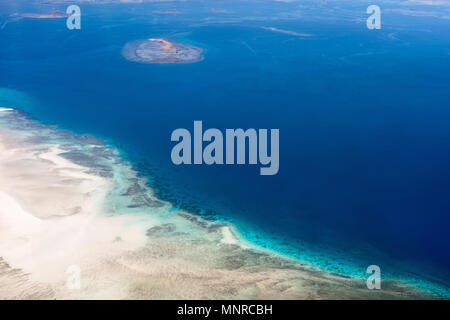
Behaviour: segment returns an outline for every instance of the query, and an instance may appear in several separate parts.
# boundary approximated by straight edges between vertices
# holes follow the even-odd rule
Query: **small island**
[[[151,39],[137,40],[126,44],[122,50],[122,55],[128,60],[135,62],[160,64],[185,63],[197,62],[203,60],[203,49],[190,44],[177,42],[173,42],[160,38],[149,38]]]

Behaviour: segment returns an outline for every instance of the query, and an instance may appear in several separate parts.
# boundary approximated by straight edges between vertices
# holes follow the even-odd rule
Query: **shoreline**
[[[154,190],[156,197],[170,203],[174,207],[168,212],[180,210],[185,211],[208,221],[222,222],[227,224],[237,241],[243,246],[251,247],[256,250],[277,256],[283,259],[291,260],[313,270],[336,275],[346,278],[351,278],[366,282],[368,276],[361,265],[361,261],[352,256],[346,258],[344,263],[340,262],[338,258],[333,256],[331,250],[323,254],[320,248],[303,244],[303,248],[309,253],[303,254],[295,252],[296,248],[279,243],[282,241],[272,243],[270,239],[271,235],[266,233],[262,228],[257,228],[249,222],[246,222],[242,225],[236,221],[232,221],[228,218],[220,215],[216,216],[206,215],[202,214],[203,209],[199,207],[194,208],[191,206],[185,207],[172,198],[167,198],[158,191],[158,186],[154,180],[155,179],[149,171],[142,174],[150,180],[148,187]],[[404,283],[438,299],[448,299],[450,295],[448,288],[441,278],[436,277],[436,269],[431,269],[432,273],[419,277],[417,268],[415,273],[407,270],[409,264],[415,264],[421,262],[412,260],[395,261],[396,267],[402,267],[401,271],[393,271],[387,275],[383,273],[383,280],[398,282]],[[119,150],[121,157],[131,164],[135,162],[125,151]],[[333,268],[329,262],[330,260],[340,265],[346,265],[343,269]],[[253,239],[252,234],[258,234],[258,240]],[[116,148],[113,142],[108,142],[111,147]],[[378,250],[372,247],[367,247],[367,250]],[[422,265],[426,270],[430,265]],[[319,257],[324,261],[315,261]],[[140,168],[135,170],[140,172]]]
[[[313,265],[258,247],[242,238],[235,227],[228,223],[206,220],[195,214],[174,208],[171,204],[158,198],[128,162],[120,158],[119,152],[92,137],[83,137],[63,130],[53,129],[28,118],[23,112],[9,108],[0,108],[0,145],[2,149],[0,165],[9,171],[0,171],[0,180],[9,179],[7,192],[0,187],[1,211],[6,203],[13,207],[15,203],[24,210],[25,223],[6,223],[11,232],[2,235],[9,245],[0,245],[0,269],[6,274],[0,277],[0,285],[14,280],[8,276],[10,269],[23,273],[24,286],[37,288],[30,296],[46,299],[88,298],[187,299],[243,299],[343,299],[362,298],[371,299],[434,298],[401,281],[385,280],[386,289],[376,292],[365,289],[365,281],[324,271]],[[74,261],[80,265],[88,286],[78,291],[68,291],[65,287],[66,268]],[[26,259],[24,240],[13,239],[18,233],[29,240],[33,249],[33,259]],[[6,292],[0,289],[0,298],[19,298],[26,294],[18,285],[17,292]],[[53,243],[58,238],[58,249],[72,254],[57,253],[54,258]],[[88,242],[70,235],[79,233],[88,238]],[[22,175],[21,160],[26,164],[26,176]],[[54,193],[44,193],[36,188],[36,183],[41,187]],[[5,223],[0,210],[0,228],[5,228]],[[55,200],[59,203],[59,210],[54,212]],[[10,117],[8,124],[3,123],[3,117]],[[50,263],[54,266],[50,271],[47,267]],[[42,172],[48,173],[42,180]]]

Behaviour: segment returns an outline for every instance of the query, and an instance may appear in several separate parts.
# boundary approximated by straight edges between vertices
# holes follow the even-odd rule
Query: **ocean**
[[[158,194],[178,207],[191,210],[207,218],[232,222],[245,239],[268,249],[307,261],[332,272],[365,277],[367,265],[379,265],[384,278],[400,278],[442,295],[449,295],[450,247],[450,125],[450,20],[432,16],[408,15],[386,10],[382,30],[367,30],[365,23],[367,2],[362,1],[337,7],[308,3],[303,8],[297,3],[262,1],[216,3],[224,12],[214,12],[207,1],[176,3],[80,5],[82,10],[82,30],[67,30],[64,19],[10,19],[12,13],[43,11],[42,7],[26,4],[12,6],[0,1],[0,17],[7,22],[0,31],[0,87],[25,92],[28,98],[3,92],[1,107],[19,108],[41,122],[82,134],[92,134],[117,147],[142,175],[146,175]],[[202,120],[204,128],[280,129],[280,170],[276,176],[261,176],[255,165],[211,166],[204,165],[176,166],[170,160],[172,130],[179,128],[193,130],[194,120]],[[127,42],[152,37],[160,37],[192,44],[205,49],[203,61],[187,64],[143,64],[130,62],[122,57],[121,50]],[[306,37],[271,31],[267,27],[312,34]],[[176,14],[152,13],[175,7],[182,13]],[[45,8],[65,11],[65,5],[55,4]]]

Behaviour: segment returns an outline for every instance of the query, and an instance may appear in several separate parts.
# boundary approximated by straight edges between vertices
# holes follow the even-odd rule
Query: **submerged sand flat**
[[[166,64],[175,63],[184,63],[197,62],[203,60],[203,49],[197,47],[187,43],[173,42],[160,38],[148,38],[150,39],[138,40],[126,44],[122,50],[122,54],[126,59],[134,62]]]
[[[153,191],[129,164],[121,159],[116,150],[91,136],[78,136],[66,131],[53,129],[28,119],[22,112],[7,108],[0,111],[0,299],[175,299],[325,299],[382,298],[395,299],[432,297],[402,282],[382,281],[383,290],[373,291],[366,289],[365,281],[323,272],[307,264],[264,251],[240,240],[231,225],[205,220],[189,212],[173,210],[171,204],[157,199]],[[81,272],[81,289],[67,287],[70,267],[76,266]]]

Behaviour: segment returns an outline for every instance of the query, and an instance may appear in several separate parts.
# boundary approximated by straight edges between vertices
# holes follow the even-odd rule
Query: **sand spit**
[[[0,299],[240,299],[356,299],[360,298],[381,299],[428,298],[432,297],[401,282],[383,281],[383,290],[373,291],[366,289],[364,280],[353,279],[320,271],[304,263],[261,250],[240,240],[235,230],[228,224],[205,220],[188,212],[173,209],[170,203],[159,200],[143,179],[118,155],[117,151],[91,136],[81,136],[42,125],[29,119],[19,110],[0,111]],[[80,289],[67,285],[74,265],[80,272]]]

